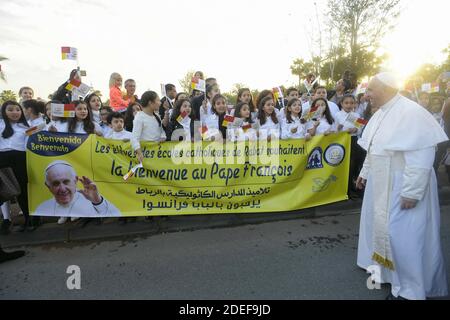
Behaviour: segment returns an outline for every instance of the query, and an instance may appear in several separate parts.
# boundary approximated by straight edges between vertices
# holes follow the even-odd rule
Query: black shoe
[[[0,234],[6,235],[10,233],[10,231],[11,221],[8,219],[4,219],[2,222],[0,229]]]
[[[26,221],[15,230],[18,232],[24,232],[28,231],[29,226],[29,222],[28,220],[24,220]]]
[[[25,255],[25,251],[16,251],[8,253],[7,253],[0,249],[0,263],[5,262],[10,260],[14,260],[19,258]]]
[[[40,216],[33,216],[31,219],[31,221],[32,225],[36,227],[36,228],[42,225],[42,221]]]
[[[393,295],[391,294],[393,293],[389,293],[389,294],[386,298],[385,300],[409,300],[405,298],[404,298],[400,296],[396,297]]]

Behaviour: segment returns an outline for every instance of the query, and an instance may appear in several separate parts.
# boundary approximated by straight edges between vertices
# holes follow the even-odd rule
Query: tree
[[[179,80],[179,83],[183,91],[189,94],[191,93],[191,81],[195,73],[195,71],[189,70],[183,78]]]
[[[237,96],[232,92],[226,92],[221,94],[227,99],[227,104],[231,105],[235,105],[237,100]]]
[[[1,79],[6,82],[6,76],[3,70],[1,68],[1,64],[0,66],[0,79]],[[9,59],[3,56],[0,56],[0,61],[8,60]]]
[[[365,56],[370,55],[375,52],[379,46],[379,42],[388,30],[392,29],[393,23],[400,14],[399,4],[400,0],[328,0],[328,18],[327,23],[330,28],[339,28],[342,32],[343,47],[348,51],[350,62],[350,68],[353,72],[362,64],[366,64]]]
[[[102,96],[102,94],[100,90],[95,90],[94,88],[93,93],[94,94],[101,98]]]
[[[439,76],[441,74],[439,66],[434,65],[430,63],[426,63],[422,65],[421,65],[414,75],[415,78],[420,79],[424,83],[428,83],[436,81],[436,80]]]
[[[314,73],[314,64],[311,62],[305,62],[304,59],[295,59],[293,63],[290,68],[293,75],[297,75],[299,83],[298,82],[299,89],[302,85],[302,79],[305,79],[308,74],[310,73]]]
[[[0,103],[2,104],[8,100],[17,101],[17,97],[16,93],[11,90],[4,90],[0,95]]]
[[[328,0],[328,9],[324,16],[327,26],[324,34],[328,34],[327,40],[322,36],[319,22],[320,41],[319,46],[320,55],[312,55],[310,62],[302,59],[296,59],[291,67],[292,73],[299,76],[299,85],[306,74],[310,72],[320,75],[321,81],[325,81],[328,85],[340,79],[347,69],[355,74],[358,79],[372,75],[378,72],[382,63],[387,57],[387,55],[378,56],[376,52],[379,47],[379,43],[385,33],[393,27],[393,23],[399,15],[399,0]],[[327,52],[323,54],[321,48],[327,48]]]

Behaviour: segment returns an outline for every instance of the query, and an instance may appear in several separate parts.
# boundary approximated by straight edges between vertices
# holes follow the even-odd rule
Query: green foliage
[[[15,92],[11,90],[5,90],[0,93],[0,105],[9,100],[16,101],[17,101],[17,96]]]
[[[178,91],[180,92],[184,92],[190,94],[192,90],[191,89],[191,81],[195,73],[195,71],[191,70],[186,73],[186,74],[183,78],[179,80],[179,83],[181,87],[182,91]]]
[[[295,59],[291,68],[292,74],[299,76],[299,86],[303,85],[301,80],[310,72],[320,75],[322,84],[329,84],[340,79],[347,69],[356,74],[358,79],[375,74],[380,70],[380,66],[387,57],[386,55],[380,56],[376,54],[381,39],[392,27],[400,13],[399,4],[400,0],[328,0],[325,16],[329,34],[328,43],[323,46],[330,49],[321,56],[314,55],[310,62],[302,59]],[[322,35],[320,35],[322,44]]]
[[[447,48],[442,51],[447,55],[445,59],[442,63],[437,65],[429,63],[426,63],[420,66],[414,74],[409,79],[414,81],[419,85],[425,83],[438,82],[444,79],[440,79],[440,76],[445,72],[450,72],[450,43]]]

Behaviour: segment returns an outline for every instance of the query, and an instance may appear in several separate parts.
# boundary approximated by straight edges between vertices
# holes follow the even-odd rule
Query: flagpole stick
[[[417,101],[419,101],[419,99],[416,85],[415,81],[413,81],[414,85],[414,91],[416,98]]]

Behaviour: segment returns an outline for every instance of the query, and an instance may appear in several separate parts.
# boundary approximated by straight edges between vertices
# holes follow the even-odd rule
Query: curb
[[[22,233],[12,232],[8,235],[0,235],[0,243],[4,249],[21,247],[64,244],[77,246],[87,242],[121,240],[139,237],[147,237],[167,233],[196,231],[204,229],[227,228],[248,225],[254,225],[272,222],[302,219],[314,219],[337,215],[360,214],[362,199],[344,201],[318,207],[290,212],[270,213],[217,214],[201,215],[187,215],[163,217],[154,217],[151,221],[140,220],[122,225],[118,224],[117,219],[107,218],[106,222],[100,225],[87,224],[84,228],[79,221],[61,226],[54,223],[45,223],[35,231]],[[450,192],[439,192],[441,207],[450,205]]]

